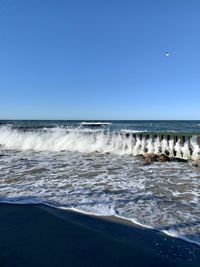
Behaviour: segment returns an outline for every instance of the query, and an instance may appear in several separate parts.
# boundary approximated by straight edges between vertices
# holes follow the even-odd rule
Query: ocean
[[[157,230],[169,235],[200,245],[200,167],[193,165],[194,161],[200,159],[200,147],[198,136],[200,136],[200,121],[81,121],[5,121],[0,121],[0,203],[34,204],[40,203],[58,208],[75,210],[84,213],[105,216],[111,215],[125,219],[142,226]],[[146,164],[137,156],[145,153],[166,154],[171,157],[186,159],[187,161],[154,162],[150,164]]]

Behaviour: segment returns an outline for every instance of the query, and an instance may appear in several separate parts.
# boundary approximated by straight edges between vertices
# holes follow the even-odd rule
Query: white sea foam
[[[175,156],[186,159],[198,159],[200,154],[200,148],[197,141],[197,137],[193,136],[190,140],[188,139],[183,144],[179,138],[176,143],[172,136],[169,140],[164,137],[161,141],[160,137],[154,138],[150,136],[147,139],[144,135],[142,138],[136,134],[124,132],[111,133],[97,130],[75,128],[71,129],[58,128],[41,131],[22,131],[10,128],[6,126],[0,128],[0,144],[4,149],[47,151],[74,151],[86,153],[110,153],[124,155],[122,154],[136,155],[146,153],[166,153],[171,156]]]
[[[141,131],[143,130],[133,130],[125,129],[121,129],[121,132],[130,133],[142,133],[147,132],[147,130]]]
[[[111,123],[107,122],[81,122],[81,125],[84,126],[102,126],[111,125]]]
[[[199,202],[200,196],[200,171],[189,164],[173,162],[162,163],[158,162],[149,165],[143,165],[143,161],[131,156],[147,152],[159,154],[167,152],[171,157],[176,156],[197,159],[199,155],[199,148],[198,141],[196,136],[184,140],[175,138],[145,136],[140,133],[120,132],[108,132],[101,129],[87,129],[81,126],[75,129],[73,125],[64,127],[16,130],[11,127],[0,127],[0,201],[6,203],[31,204],[43,204],[58,208],[67,209],[98,216],[114,216],[131,221],[143,227],[158,230],[171,235],[200,245],[200,206]]]

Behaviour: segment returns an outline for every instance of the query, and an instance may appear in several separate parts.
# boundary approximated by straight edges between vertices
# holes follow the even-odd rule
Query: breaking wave
[[[196,135],[189,138],[185,138],[184,141],[180,137],[174,138],[174,136],[157,136],[159,135],[150,136],[135,133],[121,132],[111,132],[102,130],[82,129],[78,128],[70,129],[66,129],[58,127],[51,129],[46,129],[30,131],[23,131],[7,126],[2,126],[0,129],[0,145],[3,149],[18,150],[54,151],[74,151],[84,153],[110,153],[122,155],[124,154],[133,155],[137,155],[146,153],[165,154],[169,155],[171,157],[175,157],[195,160],[199,158],[200,153],[200,149]]]
[[[82,127],[73,124],[53,126],[43,124],[38,127],[38,123],[30,123],[30,127],[25,127],[21,124],[0,127],[0,203],[35,204],[43,204],[58,208],[69,209],[88,214],[107,216],[111,215],[131,221],[145,227],[158,230],[175,237],[200,245],[200,217],[199,213],[200,185],[200,169],[195,167],[191,164],[173,161],[163,163],[158,162],[148,165],[139,159],[131,156],[146,153],[163,153],[173,157],[179,157],[189,159],[199,159],[199,136],[180,136],[175,132],[168,132],[167,128],[164,135],[160,132],[151,134],[149,129],[144,127],[144,131],[140,132],[141,128],[136,125],[128,130],[129,126],[115,127],[108,129],[96,127]]]

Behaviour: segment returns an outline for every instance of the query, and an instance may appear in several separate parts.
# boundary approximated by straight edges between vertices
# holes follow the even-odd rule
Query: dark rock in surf
[[[144,156],[145,159],[148,159],[152,162],[157,162],[155,161],[162,162],[166,162],[170,161],[170,157],[164,154],[156,155],[158,154],[150,153],[145,153]]]
[[[169,159],[171,160],[169,161],[178,162],[188,162],[188,160],[186,159],[173,157]]]
[[[164,154],[162,154],[158,156],[159,161],[158,159],[158,161],[163,162],[169,162],[170,161],[170,157]]]
[[[143,154],[138,155],[135,157],[139,160],[142,160],[144,165],[148,165],[154,162],[171,162],[169,161],[176,162],[184,163],[189,161],[186,159],[174,157],[170,157],[164,154],[156,155],[158,154],[150,153],[145,153]],[[194,162],[195,166],[200,166],[200,159]]]
[[[138,155],[137,158],[141,160],[143,160],[144,165],[148,165],[154,162],[169,162],[170,160],[170,158],[166,155],[163,154],[159,155],[152,153],[145,153],[142,155]]]
[[[146,153],[142,156],[144,157],[143,162],[144,160],[144,165],[148,165],[154,162],[158,161],[158,155],[151,153]]]
[[[147,158],[153,161],[156,161],[158,159],[158,155],[153,153],[145,153],[143,154],[144,158]]]

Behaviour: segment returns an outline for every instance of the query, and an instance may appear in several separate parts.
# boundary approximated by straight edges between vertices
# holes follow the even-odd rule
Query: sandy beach
[[[111,217],[104,218],[98,217],[94,217],[74,212],[56,209],[41,205],[22,205],[0,204],[0,266],[100,266],[184,266],[199,266],[200,262],[200,247],[191,244],[184,241],[169,237],[159,232],[138,227],[128,222]]]

